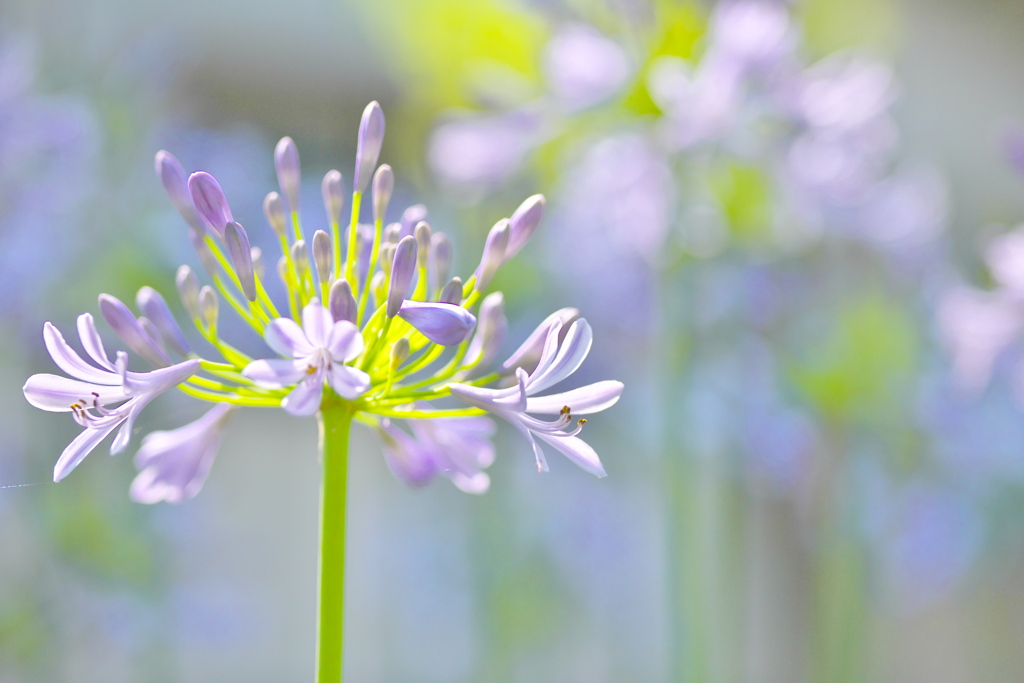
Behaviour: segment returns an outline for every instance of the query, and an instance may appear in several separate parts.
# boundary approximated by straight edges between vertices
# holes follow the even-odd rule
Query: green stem
[[[320,508],[320,547],[319,551],[317,645],[317,683],[341,683],[343,671],[343,647],[346,513],[349,435],[354,412],[352,404],[326,395],[319,415],[322,473]]]

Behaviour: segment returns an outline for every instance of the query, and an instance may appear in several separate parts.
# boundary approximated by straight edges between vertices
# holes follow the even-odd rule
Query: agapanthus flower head
[[[573,414],[591,414],[614,404],[622,390],[620,382],[605,382],[551,396],[532,397],[575,372],[590,348],[593,333],[573,308],[551,315],[502,368],[490,368],[507,331],[501,293],[484,294],[497,269],[522,249],[539,224],[545,203],[540,194],[527,199],[510,217],[496,222],[476,272],[465,280],[451,276],[452,241],[426,223],[426,211],[420,204],[407,209],[396,224],[384,224],[394,187],[394,173],[388,165],[376,166],[383,144],[384,118],[378,103],[370,103],[362,118],[348,225],[343,225],[343,179],[336,170],[324,176],[322,192],[330,229],[313,234],[308,247],[298,208],[300,178],[299,153],[293,140],[284,137],[273,154],[281,191],[268,193],[263,211],[282,251],[276,272],[286,287],[286,300],[273,301],[264,285],[263,253],[251,247],[247,229],[235,220],[222,187],[212,175],[201,171],[188,175],[168,151],[157,153],[156,171],[172,203],[190,227],[189,236],[212,283],[204,286],[189,266],[180,267],[175,281],[187,317],[218,358],[203,357],[186,339],[160,293],[146,286],[138,294],[139,317],[114,296],[100,295],[100,313],[126,347],[159,369],[145,373],[127,371],[128,355],[120,350],[114,363],[107,357],[89,313],[78,319],[82,343],[95,366],[84,361],[48,322],[43,337],[56,364],[75,379],[35,374],[24,387],[29,402],[45,410],[70,411],[85,430],[61,456],[54,474],[58,480],[119,425],[114,453],[128,445],[135,417],[158,394],[172,388],[217,405],[193,424],[145,437],[135,462],[140,471],[130,494],[138,502],[179,502],[197,494],[209,471],[229,412],[236,407],[278,407],[295,416],[316,415],[325,405],[340,406],[381,434],[386,460],[399,479],[416,486],[441,473],[466,492],[484,492],[490,483],[484,470],[495,457],[489,438],[494,425],[482,416],[489,411],[514,423],[534,446],[539,469],[548,468],[534,436],[555,446],[583,468],[602,477],[605,473],[595,451],[577,437],[585,420],[573,421]],[[230,308],[267,344],[266,358],[252,358],[221,337],[219,320]],[[363,196],[372,188],[371,223],[361,223]],[[511,378],[517,384],[501,390],[486,387]],[[549,423],[526,413],[557,414]],[[449,396],[461,399],[472,407],[452,407]]]

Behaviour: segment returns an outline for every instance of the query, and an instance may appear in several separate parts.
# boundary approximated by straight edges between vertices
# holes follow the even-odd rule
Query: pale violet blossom
[[[616,403],[623,389],[622,383],[617,381],[603,381],[565,392],[544,396],[533,396],[559,383],[577,370],[588,355],[593,339],[592,331],[585,319],[578,319],[570,324],[564,339],[560,339],[564,322],[556,318],[546,322],[543,351],[535,369],[531,373],[520,367],[516,368],[517,385],[502,389],[491,389],[461,384],[449,385],[452,395],[470,405],[483,409],[508,421],[526,437],[533,449],[538,471],[548,471],[547,459],[534,436],[553,446],[581,468],[602,478],[606,473],[595,450],[577,436],[586,420],[580,419],[572,430],[574,415],[587,415],[605,410]],[[555,420],[547,421],[535,417],[529,413],[558,416]]]
[[[412,431],[412,436],[396,426],[393,421],[384,422],[379,431],[386,463],[397,478],[411,486],[418,487],[426,484],[438,475],[447,476],[457,488],[469,493],[482,494],[489,488],[491,478],[482,470],[494,463],[495,449],[490,440],[494,432],[494,422],[484,417],[465,418],[443,418],[407,421]]]

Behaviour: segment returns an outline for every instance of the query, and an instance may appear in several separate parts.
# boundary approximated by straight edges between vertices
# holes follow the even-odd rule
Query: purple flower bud
[[[385,120],[379,104],[375,100],[365,107],[361,120],[358,138],[354,180],[354,190],[362,194],[366,189],[378,160],[382,145],[385,126]]]
[[[277,192],[269,192],[265,199],[263,206],[265,217],[275,233],[279,238],[287,235],[287,221],[282,198]]]
[[[402,227],[400,223],[392,223],[384,228],[383,235],[383,243],[397,244],[403,236],[402,233]]]
[[[510,233],[508,246],[505,252],[505,260],[510,259],[521,250],[529,240],[539,224],[545,205],[545,197],[539,194],[530,197],[523,202],[514,213],[510,220]]]
[[[505,260],[505,255],[509,245],[511,232],[509,220],[503,219],[494,226],[489,233],[485,245],[481,261],[475,273],[476,279],[476,290],[481,291],[486,289],[497,270]]]
[[[250,250],[253,267],[256,278],[263,279],[265,275],[265,264],[264,264],[262,251],[259,247],[253,246]]]
[[[234,220],[228,203],[221,187],[213,176],[205,172],[196,172],[191,175],[188,181],[188,187],[197,211],[204,220],[209,230],[219,237],[223,237],[224,227]]]
[[[200,315],[203,323],[207,328],[212,330],[216,327],[218,318],[219,301],[216,292],[209,286],[203,286],[199,293],[199,305]]]
[[[166,348],[163,342],[163,338],[153,322],[144,316],[139,316],[137,320],[144,333],[151,343],[162,352],[166,353]]]
[[[443,346],[457,345],[463,342],[469,335],[476,323],[476,317],[462,306],[444,303],[406,301],[401,305],[398,315],[430,340]]]
[[[329,310],[334,321],[337,322],[344,320],[355,323],[357,315],[357,304],[349,284],[343,277],[333,283],[330,290],[329,297]]]
[[[156,172],[173,206],[192,228],[199,230],[203,230],[203,225],[197,213],[187,185],[187,177],[182,167],[176,158],[167,151],[161,150],[156,155],[155,160]]]
[[[324,177],[321,188],[323,200],[328,220],[329,225],[342,224],[342,211],[344,207],[345,199],[345,192],[342,174],[336,170],[331,170]]]
[[[415,227],[414,236],[417,242],[418,252],[418,259],[421,264],[425,265],[429,265],[430,245],[432,232],[429,223],[422,221]]]
[[[304,240],[298,240],[291,245],[290,251],[293,263],[294,263],[297,275],[301,278],[305,275],[309,267],[309,257]]]
[[[245,297],[251,302],[256,300],[256,293],[255,276],[250,245],[244,228],[236,222],[230,222],[225,226],[224,235],[224,240],[235,271],[241,285]]]
[[[154,325],[163,341],[171,350],[180,355],[187,356],[190,350],[189,346],[181,329],[177,323],[165,300],[157,291],[150,287],[144,286],[137,292],[136,303],[138,308]]]
[[[448,303],[456,305],[460,305],[463,297],[463,283],[460,277],[453,277],[441,290],[438,301],[442,303]]]
[[[219,272],[218,264],[205,241],[198,231],[189,229],[189,238],[197,254],[204,269],[212,276]]]
[[[299,157],[296,145],[290,137],[284,137],[278,143],[275,149],[275,165],[280,188],[283,195],[287,198],[289,210],[293,213],[298,211],[299,207],[300,185],[301,181]]]
[[[184,308],[192,320],[199,320],[199,297],[200,285],[197,277],[190,267],[186,265],[179,266],[176,276],[176,285]]]
[[[451,242],[444,233],[434,233],[431,237],[431,243],[429,259],[429,267],[432,278],[433,291],[440,291],[449,278],[451,269]]]
[[[479,325],[467,351],[466,357],[469,362],[485,366],[493,360],[505,338],[507,330],[507,323],[504,313],[504,298],[502,293],[496,292],[484,298],[479,309]]]
[[[389,165],[384,164],[379,167],[374,175],[372,191],[373,193],[373,204],[374,218],[375,222],[382,222],[388,205],[394,190],[394,173]]]
[[[313,257],[318,277],[320,283],[327,283],[331,277],[332,259],[332,242],[330,237],[325,231],[319,230],[314,234],[312,247],[313,253]]]
[[[399,311],[411,285],[416,269],[417,248],[416,241],[413,237],[404,237],[397,246],[392,264],[386,311],[388,317],[394,317]]]
[[[134,316],[124,304],[115,297],[102,293],[99,297],[99,307],[102,316],[118,337],[134,352],[156,366],[165,367],[170,365],[170,360],[163,351],[159,349]]]
[[[409,207],[403,213],[401,220],[401,236],[412,236],[416,225],[427,218],[427,210],[425,206],[421,204],[417,204]]]

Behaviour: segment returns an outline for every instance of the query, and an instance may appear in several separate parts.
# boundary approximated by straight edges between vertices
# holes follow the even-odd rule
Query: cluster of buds
[[[286,289],[286,307],[279,309],[264,287],[263,255],[234,217],[220,184],[207,172],[187,174],[168,151],[156,154],[156,171],[174,207],[190,226],[190,237],[212,285],[203,285],[190,267],[181,266],[175,279],[186,315],[220,358],[208,360],[192,348],[161,295],[147,286],[137,293],[138,317],[116,297],[100,295],[100,314],[127,348],[157,368],[149,372],[128,371],[128,354],[121,350],[111,362],[89,313],[79,316],[78,331],[89,364],[50,322],[44,326],[44,342],[55,363],[72,378],[47,374],[32,375],[23,389],[29,402],[43,410],[71,413],[84,430],[60,456],[53,475],[59,481],[116,428],[113,453],[127,447],[136,415],[157,395],[174,387],[191,396],[218,404],[202,418],[181,428],[147,435],[135,460],[140,471],[130,491],[134,500],[177,502],[195,495],[210,469],[226,419],[237,406],[279,407],[296,416],[315,415],[326,402],[346,402],[357,419],[380,433],[386,460],[398,478],[417,486],[441,473],[466,492],[483,492],[490,483],[484,470],[494,458],[488,411],[512,423],[531,443],[539,471],[548,467],[538,439],[554,447],[588,472],[605,475],[597,453],[577,436],[586,420],[575,417],[606,409],[618,400],[623,384],[609,380],[559,394],[534,396],[571,375],[585,359],[593,340],[590,327],[574,308],[551,314],[506,362],[492,369],[507,329],[501,293],[484,294],[498,269],[525,246],[541,220],[545,198],[536,194],[490,230],[478,267],[467,280],[452,276],[452,245],[447,236],[432,229],[421,204],[405,210],[399,222],[384,224],[395,181],[390,166],[377,165],[386,124],[376,101],[365,108],[360,126],[349,221],[344,222],[345,195],[342,174],[333,169],[323,178],[322,191],[329,227],[306,239],[299,213],[300,175],[298,148],[287,136],[278,143],[274,157],[281,192],[267,194],[263,210],[283,252],[275,269]],[[221,338],[218,325],[222,300],[242,318],[278,357],[256,360]],[[370,190],[373,225],[359,223],[362,200]],[[469,406],[452,408],[452,397]],[[556,415],[550,422],[535,415]]]

